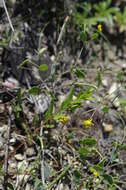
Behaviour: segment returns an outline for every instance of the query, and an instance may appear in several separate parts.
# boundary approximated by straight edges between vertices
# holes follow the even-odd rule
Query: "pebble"
[[[108,93],[112,99],[113,98],[114,98],[116,94],[117,89],[121,86],[115,82],[111,85],[111,86],[109,90],[108,89]]]
[[[17,169],[17,163],[15,162],[11,162],[10,164],[9,162],[9,165],[8,169],[9,173],[16,173]]]
[[[106,78],[102,80],[102,83],[104,87],[107,87],[108,85],[108,80]]]
[[[32,148],[28,148],[26,151],[26,155],[30,157],[30,156],[34,156],[36,154],[34,148],[30,147]]]
[[[109,133],[113,130],[113,126],[111,124],[103,123],[104,132]]]
[[[0,104],[0,113],[4,113],[5,111],[5,105],[4,104]]]
[[[7,127],[9,126],[6,125],[2,125],[4,126],[0,127],[0,134],[2,134],[7,131]]]
[[[64,183],[62,183],[58,185],[56,189],[57,190],[69,190],[69,187],[68,186],[63,184]]]
[[[16,154],[15,157],[16,160],[20,161],[24,159],[24,156],[21,154]]]
[[[0,135],[0,149],[3,148],[4,142],[4,137],[3,139]]]
[[[31,185],[27,183],[25,189],[26,190],[33,190],[31,187]]]

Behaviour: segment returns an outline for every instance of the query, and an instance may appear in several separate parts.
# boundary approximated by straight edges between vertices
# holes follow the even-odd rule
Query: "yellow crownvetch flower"
[[[90,167],[90,172],[95,176],[93,177],[98,177],[100,175],[99,172],[97,172],[94,168]]]
[[[99,32],[102,32],[102,25],[100,24],[98,24],[97,28]]]
[[[66,124],[70,119],[70,117],[66,115],[59,115],[57,119],[57,120],[63,124]]]
[[[94,125],[92,121],[92,119],[86,119],[88,120],[83,120],[83,125],[86,129],[87,128],[91,126]]]

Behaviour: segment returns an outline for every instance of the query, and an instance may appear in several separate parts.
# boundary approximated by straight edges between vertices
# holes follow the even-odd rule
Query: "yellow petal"
[[[84,127],[88,128],[89,127],[93,125],[92,119],[86,119],[88,120],[83,120],[83,123]]]
[[[100,23],[97,27],[99,32],[102,32],[102,25]]]

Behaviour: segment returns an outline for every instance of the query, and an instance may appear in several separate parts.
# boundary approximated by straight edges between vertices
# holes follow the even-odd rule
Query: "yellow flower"
[[[100,24],[98,24],[97,28],[99,32],[102,32],[102,25]]]
[[[69,116],[64,115],[60,115],[58,119],[58,121],[59,121],[64,124],[65,124],[70,120]]]
[[[96,171],[94,171],[93,174],[96,178],[97,177],[99,176],[99,173]]]
[[[98,177],[100,175],[99,172],[97,172],[94,168],[90,167],[90,172],[95,176],[93,177]]]
[[[85,128],[87,128],[93,125],[92,119],[86,119],[88,120],[83,120],[83,124]]]

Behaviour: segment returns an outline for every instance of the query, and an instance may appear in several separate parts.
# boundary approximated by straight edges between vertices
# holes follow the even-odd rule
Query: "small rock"
[[[108,85],[108,80],[106,78],[102,80],[102,83],[104,87],[107,87]]]
[[[21,154],[16,154],[15,157],[16,160],[20,161],[24,159],[24,156]]]
[[[103,123],[104,132],[106,133],[110,133],[113,129],[113,126],[111,124]]]
[[[25,189],[26,190],[32,190],[31,185],[27,183]]]
[[[18,179],[20,183],[21,183],[24,178],[24,174],[20,174],[22,175],[18,175]]]
[[[4,137],[3,139],[0,135],[0,149],[3,148],[4,144]]]
[[[116,94],[117,94],[117,90],[120,88],[120,84],[117,84],[115,81],[111,86],[109,90],[108,89],[109,98],[111,99],[115,98]]]
[[[120,104],[119,98],[118,97],[113,101],[113,105],[117,108],[119,108]]]
[[[50,101],[51,103],[50,97],[45,94],[40,94],[42,95],[35,96],[36,106],[35,104],[35,109],[36,113],[45,113],[43,112],[47,111],[48,107],[49,109]]]
[[[69,190],[69,187],[68,186],[63,184],[64,183],[62,183],[58,185],[56,189],[57,190]]]
[[[11,173],[16,173],[17,169],[17,163],[15,162],[10,162],[9,164],[8,171]]]
[[[14,147],[13,146],[9,146],[9,150],[12,151],[14,151]]]
[[[14,144],[16,141],[16,139],[15,138],[11,138],[10,141],[10,143]]]
[[[0,131],[1,135],[5,132],[7,131],[7,127],[9,126],[5,125],[2,125],[4,126],[0,127]]]
[[[23,172],[25,171],[28,166],[28,162],[25,161],[27,160],[23,160],[23,161],[18,162],[17,167],[18,173]]]
[[[26,151],[26,155],[30,157],[30,156],[34,156],[36,154],[34,148],[30,147],[32,148],[28,148]]]
[[[5,108],[4,104],[0,104],[0,114],[5,112]]]
[[[59,104],[60,106],[65,99],[67,97],[64,95],[59,95],[58,99],[59,99],[58,105]]]

